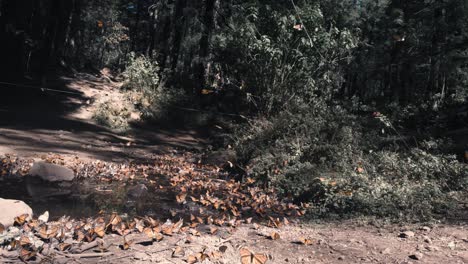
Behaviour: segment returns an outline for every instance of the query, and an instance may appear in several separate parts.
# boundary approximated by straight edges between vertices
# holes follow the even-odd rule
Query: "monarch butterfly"
[[[266,254],[255,254],[248,249],[246,248],[241,248],[240,250],[241,260],[241,264],[265,264],[268,260],[268,258]]]

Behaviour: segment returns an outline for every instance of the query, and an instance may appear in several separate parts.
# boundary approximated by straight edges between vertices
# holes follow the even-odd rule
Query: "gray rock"
[[[30,218],[33,214],[32,208],[22,201],[16,200],[4,199],[0,198],[0,223],[6,227],[10,226],[14,224],[14,218],[21,215],[26,214],[28,214]]]
[[[423,258],[423,254],[419,252],[417,252],[413,254],[408,257],[415,260],[421,260]]]
[[[415,236],[415,233],[411,231],[406,231],[401,233],[400,232],[399,237],[404,238],[410,238]]]
[[[432,243],[432,241],[430,237],[426,236],[424,236],[423,239],[424,242],[430,244]]]
[[[431,230],[431,228],[427,226],[424,226],[419,229],[425,232],[430,232]]]
[[[390,248],[386,248],[380,252],[382,253],[380,254],[386,255],[391,254],[391,249]]]
[[[46,181],[51,182],[72,181],[75,177],[73,170],[65,167],[54,164],[43,162],[45,161],[39,161],[34,163],[29,173],[32,176],[37,176]]]

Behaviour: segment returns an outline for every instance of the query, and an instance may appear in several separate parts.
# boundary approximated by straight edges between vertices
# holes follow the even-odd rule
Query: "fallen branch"
[[[101,257],[110,256],[114,254],[113,252],[104,252],[100,253],[88,253],[70,254],[60,254],[66,257],[73,258],[97,258]]]

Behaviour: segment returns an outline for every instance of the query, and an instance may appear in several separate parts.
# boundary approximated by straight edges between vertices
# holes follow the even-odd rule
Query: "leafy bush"
[[[159,67],[156,61],[146,57],[142,55],[137,57],[133,51],[129,56],[127,63],[126,68],[123,74],[126,80],[123,88],[131,90],[135,90],[150,94],[154,93],[158,86],[159,82]]]
[[[217,63],[229,65],[224,73],[226,79],[233,80],[248,93],[249,97],[258,110],[267,114],[275,113],[289,103],[302,101],[313,102],[315,97],[318,93],[324,98],[330,98],[339,88],[344,80],[340,70],[351,56],[352,50],[357,44],[357,39],[348,28],[339,28],[328,22],[323,13],[318,2],[301,2],[301,6],[297,9],[293,8],[289,2],[276,2],[266,5],[251,5],[243,3],[238,5],[247,5],[243,12],[235,13],[236,17],[232,21],[237,24],[225,29],[228,31],[217,35],[214,48],[219,56]]]
[[[129,120],[131,116],[131,111],[125,106],[120,102],[105,101],[99,104],[98,105],[95,112],[93,117],[98,124],[105,126],[117,132],[126,132],[129,128]]]
[[[455,157],[436,152],[438,142],[427,140],[420,143],[418,148],[405,145],[382,147],[382,142],[386,142],[389,135],[381,133],[381,125],[385,127],[389,119],[379,116],[362,117],[351,114],[340,106],[329,106],[318,102],[311,106],[294,107],[282,112],[269,121],[255,119],[248,128],[239,129],[235,138],[235,147],[250,175],[262,180],[275,189],[282,197],[290,197],[299,202],[312,202],[315,206],[313,215],[324,215],[332,212],[347,215],[359,214],[410,219],[426,219],[455,209],[457,205],[453,197],[462,196],[468,189],[468,165],[458,162]]]
[[[128,60],[126,68],[122,75],[125,77],[125,84],[121,87],[127,91],[127,98],[136,106],[137,110],[141,112],[143,119],[151,120],[173,119],[175,111],[173,107],[177,105],[181,106],[184,105],[188,101],[188,97],[182,89],[171,89],[160,85],[159,70],[159,66],[155,60],[142,55],[137,56],[133,53],[131,53]]]

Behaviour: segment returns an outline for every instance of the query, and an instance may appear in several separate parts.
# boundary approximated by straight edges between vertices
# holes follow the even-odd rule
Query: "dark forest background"
[[[318,213],[359,213],[410,218],[443,215],[459,206],[466,197],[468,174],[466,163],[468,156],[468,1],[464,0],[228,0],[141,0],[137,1],[107,0],[0,0],[0,81],[26,81],[46,85],[51,76],[84,71],[98,73],[106,68],[125,81],[124,90],[140,90],[144,95],[137,104],[148,120],[159,119],[193,121],[193,112],[185,113],[181,106],[199,111],[196,121],[219,129],[212,148],[228,149],[234,154],[229,169],[241,180],[248,176],[257,178],[264,186],[277,188],[279,195],[292,197],[297,202],[315,202]]]

